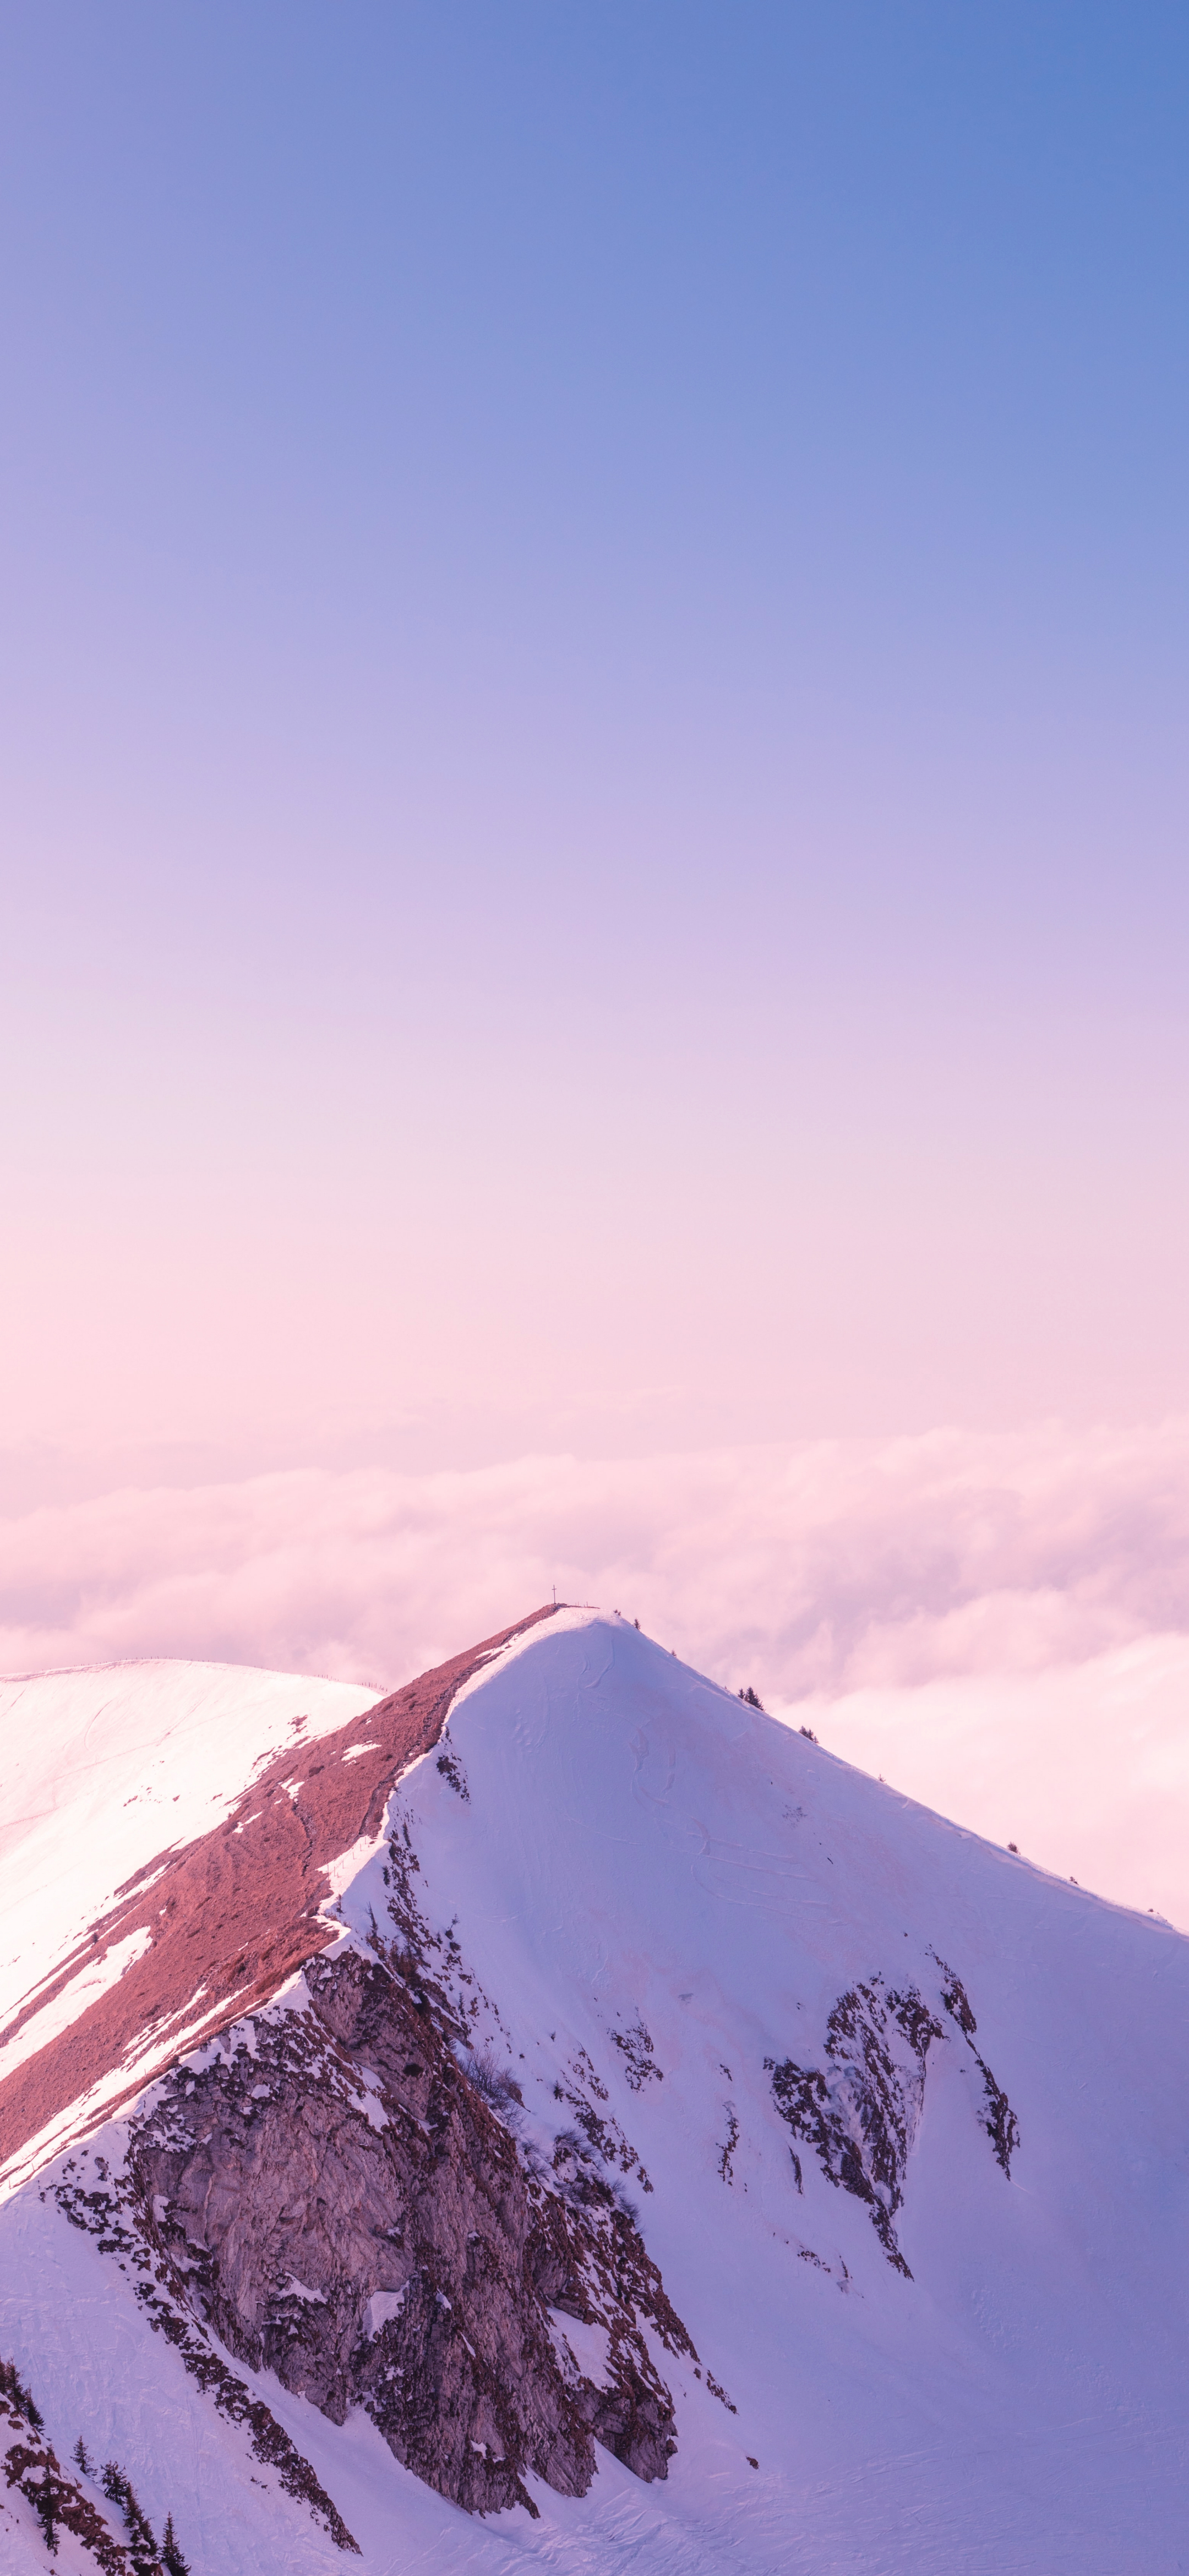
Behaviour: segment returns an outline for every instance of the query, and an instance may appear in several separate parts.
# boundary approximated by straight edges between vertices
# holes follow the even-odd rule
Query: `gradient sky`
[[[761,0],[403,6],[28,0],[0,7],[0,220],[4,1131],[0,1498],[19,1506],[132,1476],[311,1465],[473,1466],[534,1447],[620,1454],[714,1442],[1159,1417],[1189,1407],[1185,787],[1189,21],[1172,5],[761,5]]]

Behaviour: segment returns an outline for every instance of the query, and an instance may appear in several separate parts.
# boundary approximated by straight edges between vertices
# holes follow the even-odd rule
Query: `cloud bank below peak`
[[[187,1488],[131,1489],[37,1510],[0,1523],[0,1666],[11,1672],[148,1655],[208,1658],[394,1685],[550,1595],[621,1609],[691,1663],[735,1687],[751,1682],[769,1706],[911,1794],[1110,1895],[1189,1919],[1189,1590],[1189,1422],[1127,1432],[975,1434],[949,1429],[910,1439],[740,1447],[594,1463],[557,1455],[450,1473],[303,1469]]]

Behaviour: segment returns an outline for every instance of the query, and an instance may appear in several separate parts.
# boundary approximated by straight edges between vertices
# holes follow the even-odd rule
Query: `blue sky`
[[[931,1421],[1153,1416],[1185,1406],[1185,444],[1189,30],[1171,7],[527,6],[14,6],[1,15],[0,300],[8,395],[0,424],[10,1077],[9,1420],[17,1450],[201,1447],[243,1465],[348,1454],[472,1457],[525,1446],[926,1428]]]

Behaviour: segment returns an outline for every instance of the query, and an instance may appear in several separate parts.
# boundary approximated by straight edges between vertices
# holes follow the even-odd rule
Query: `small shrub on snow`
[[[471,2083],[508,2126],[515,2126],[521,2114],[523,2098],[520,2087],[510,2069],[501,2065],[490,2043],[485,2043],[481,2048],[470,2053],[463,2061],[464,2071]]]

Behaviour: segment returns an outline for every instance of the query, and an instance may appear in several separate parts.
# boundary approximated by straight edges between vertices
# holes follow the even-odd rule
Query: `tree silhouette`
[[[108,2461],[101,2472],[101,2481],[106,2496],[120,2506],[129,2536],[128,2551],[135,2576],[157,2576],[161,2564],[152,2530],[128,2478],[116,2462]]]
[[[191,2576],[189,2565],[182,2554],[176,2538],[171,2512],[167,2517],[161,2555],[162,2564],[168,2576]]]

